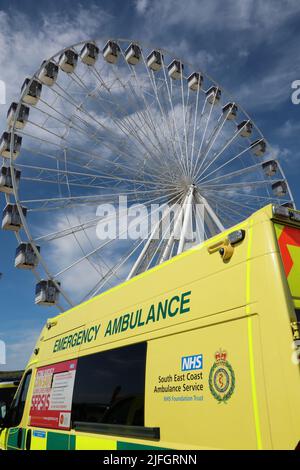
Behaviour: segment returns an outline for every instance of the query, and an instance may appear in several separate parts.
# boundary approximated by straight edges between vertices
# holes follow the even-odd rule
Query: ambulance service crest
[[[233,369],[231,365],[227,359],[227,352],[221,349],[215,353],[215,361],[210,370],[209,377],[209,387],[212,394],[216,400],[220,403],[222,402],[225,403],[230,399],[234,391],[235,387],[235,374]]]

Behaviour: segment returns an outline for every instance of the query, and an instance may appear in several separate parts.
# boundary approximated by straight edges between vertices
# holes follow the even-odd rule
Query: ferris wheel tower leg
[[[157,239],[156,238],[157,232],[158,232],[160,227],[161,221],[159,220],[152,231],[145,245],[137,259],[134,264],[129,274],[128,275],[126,280],[128,280],[135,276],[138,272],[140,267],[144,260],[146,256],[152,241]]]
[[[211,207],[207,200],[202,196],[201,195],[201,199],[203,203],[209,219],[214,223],[217,228],[221,232],[225,230],[225,228],[218,217],[214,211]],[[214,229],[212,235],[214,235],[217,233]]]
[[[177,213],[176,222],[175,220],[174,226],[162,255],[160,260],[160,264],[169,259],[171,255],[172,251],[174,245],[175,237],[178,233],[180,229],[182,224],[182,220],[186,218],[185,217],[186,207],[189,200],[190,199],[192,203],[193,194],[194,186],[193,189],[191,187],[182,203],[181,207]],[[192,204],[190,204],[191,206],[192,208]]]
[[[205,237],[204,210],[205,210],[204,205],[205,204],[201,203],[195,197],[195,245],[203,242]]]
[[[194,186],[191,186],[188,193],[184,207],[184,213],[183,217],[184,217],[183,225],[179,242],[177,253],[178,254],[182,253],[186,240],[190,224],[191,224],[192,207],[194,194]]]

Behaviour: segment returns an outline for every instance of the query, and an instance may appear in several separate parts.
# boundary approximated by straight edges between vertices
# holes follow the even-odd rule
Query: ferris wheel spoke
[[[210,215],[208,211],[204,208],[203,217],[203,223],[204,231],[206,238],[212,237],[216,235],[222,231],[214,222]],[[208,199],[207,198],[207,202],[209,205],[214,203],[214,211],[216,216],[220,219],[222,219],[223,223],[226,223],[226,219],[224,217],[224,213],[220,212],[219,208],[220,207],[216,205],[216,201],[212,201]]]
[[[59,97],[60,96],[56,95],[51,103],[51,105],[46,102],[41,98],[40,99],[40,103],[44,103],[42,104],[52,107],[52,109],[55,109],[54,106],[58,101]],[[42,126],[45,126],[49,120],[49,116],[47,116],[42,123]],[[71,83],[70,83],[67,88],[70,88]],[[55,111],[58,113],[58,110]],[[36,110],[38,107],[37,105]]]
[[[118,269],[129,259],[133,256],[134,252],[142,245],[144,241],[142,240],[138,243],[137,243],[133,250],[130,250],[129,254],[119,263],[121,263],[118,267]],[[105,285],[110,278],[111,278],[114,273],[110,273],[108,279],[106,278],[103,282],[101,279],[100,283],[96,289],[97,290],[94,290],[92,294],[93,296],[97,294]],[[149,266],[146,266],[146,270],[148,267]],[[161,243],[160,241],[159,246]],[[151,261],[153,258],[152,256]]]
[[[204,189],[210,188],[217,189],[221,189],[225,187],[233,189],[238,188],[247,188],[251,189],[255,187],[264,186],[270,184],[270,181],[264,180],[260,181],[247,181],[232,183],[212,184],[205,184],[201,187]],[[277,181],[275,180],[274,180],[275,183]],[[281,180],[276,180],[278,181],[280,181]]]
[[[236,224],[238,219],[241,217],[242,213],[239,214],[238,212],[234,210],[227,207],[226,208],[222,213],[222,218],[224,222],[225,224],[225,222],[229,225],[234,225]],[[245,212],[244,210],[243,216],[245,216]]]
[[[208,168],[213,163],[215,162],[224,151],[230,144],[232,142],[228,142],[227,141],[225,149],[224,146],[221,151],[217,153],[217,154],[207,167],[203,170],[201,174],[197,175],[197,180],[199,183],[204,181],[206,178],[219,171],[229,164],[237,160],[238,159],[247,152],[250,151],[253,145],[251,144],[240,152],[219,166],[217,168],[206,175],[204,174]],[[204,175],[202,178],[200,176]],[[233,138],[229,139],[232,140]]]
[[[91,166],[94,161],[99,161],[103,164],[104,162],[112,166],[116,169],[120,169],[121,168],[127,171],[132,171],[134,168],[128,166],[120,162],[116,162],[112,160],[109,160],[103,157],[103,155],[96,154],[89,152],[83,150],[75,147],[68,147],[68,151],[71,151],[78,154],[89,158],[87,163],[82,167],[87,168],[91,168],[94,170],[97,168]],[[62,145],[58,143],[47,140],[37,136],[28,134],[23,131],[18,132],[24,136],[30,137],[30,138],[47,145],[52,145],[56,148],[62,151]],[[60,159],[56,156],[53,157],[57,160]],[[68,143],[67,139],[64,139],[66,144]],[[45,152],[44,155],[48,155]],[[74,162],[71,163],[74,164]]]
[[[141,89],[139,81],[138,82],[136,72],[133,66],[132,71],[132,75],[134,79],[134,82],[139,92],[139,94],[136,93],[136,89],[131,81],[128,84],[128,88],[132,95],[131,103],[134,104],[134,100],[140,98],[144,106],[144,111],[139,111],[138,115],[140,115],[144,121],[144,125],[149,132],[146,131],[144,135],[145,138],[150,139],[154,148],[156,148],[160,155],[162,152],[161,145],[156,133],[155,125],[154,124],[149,106],[146,100],[145,95]],[[152,141],[149,136],[153,136],[156,141],[156,146]],[[160,147],[158,148],[156,147],[157,143]],[[128,65],[129,69],[131,67]]]
[[[246,208],[248,208],[255,211],[255,206],[253,203],[251,206],[251,201],[243,201],[243,198],[240,199],[240,202],[238,202],[232,198],[228,197],[228,192],[223,193],[217,192],[206,192],[205,195],[207,198],[212,200],[215,199],[221,201],[226,201],[230,203],[231,205],[240,207],[242,210]],[[225,206],[225,204],[223,204],[221,207]]]
[[[198,118],[199,98],[200,90],[200,86],[197,87],[196,101],[194,117],[193,132],[192,142],[191,147],[191,154],[190,158],[191,164],[191,175],[192,173],[193,175],[195,166],[194,165],[194,159],[195,141],[197,125],[199,126],[201,122],[201,120],[204,114],[206,101],[204,102],[200,116],[199,121],[197,120]]]
[[[79,200],[84,200],[85,202],[90,200],[101,201],[113,201],[113,197],[120,198],[120,193],[110,193],[102,195],[95,195],[75,196],[59,197],[42,199],[21,200],[20,202],[23,204],[27,204],[39,202],[42,203],[48,203],[60,201]],[[146,194],[163,192],[158,190],[141,190],[140,193],[141,195]],[[135,189],[130,191],[122,191],[121,196],[125,195],[127,196],[136,195]],[[107,189],[107,187],[104,188]]]
[[[174,213],[174,221],[172,218],[172,213],[177,210],[178,214],[178,199],[174,198],[174,204],[165,206],[162,216],[149,233],[144,246],[141,252],[135,262],[126,279],[128,279],[148,269],[152,262],[153,258],[158,254],[158,250],[160,250],[158,263],[160,263],[165,251],[167,243],[169,243],[168,238],[169,235],[169,239],[173,237],[173,232],[169,230],[173,224],[176,217]],[[165,219],[169,216],[169,222],[166,228],[165,226]],[[161,237],[159,237],[160,231],[161,233]]]
[[[120,119],[115,119],[111,113],[111,116],[115,124],[124,134],[127,138],[129,134],[130,135],[134,136],[139,142],[141,145],[145,147],[146,151],[150,152],[149,147],[146,147],[145,140],[139,137],[140,132],[152,145],[156,151],[158,150],[149,137],[143,130],[142,125],[141,127],[135,119],[133,125],[129,122],[132,120],[132,115],[129,120],[129,117],[123,118],[123,122],[120,121]],[[97,99],[97,100],[102,106],[102,101],[97,93],[93,95],[89,95]],[[148,125],[147,124],[147,120],[143,118],[144,124]],[[119,109],[124,112],[124,109],[118,106]],[[129,89],[131,89],[131,85],[129,82]],[[128,115],[128,110],[125,110],[125,111]],[[140,117],[143,113],[139,113]],[[135,131],[138,129],[139,132]],[[125,132],[124,130],[125,127]],[[154,155],[155,157],[155,152]]]
[[[207,131],[211,118],[212,113],[214,108],[216,97],[216,92],[214,95],[213,101],[210,105],[210,107],[203,134],[201,140],[197,155],[195,163],[195,172],[197,169],[197,167],[200,160],[201,154],[202,149],[203,145],[206,135]],[[207,99],[206,97],[205,104],[209,101]],[[199,167],[201,168],[201,163]],[[197,177],[197,173],[196,171],[196,175]]]
[[[167,125],[166,126],[169,130],[172,147],[172,151],[171,155],[175,155],[178,162],[183,172],[187,171],[185,159],[185,156],[182,150],[182,145],[185,145],[184,138],[185,137],[181,138],[177,124],[177,119],[175,115],[175,111],[171,96],[168,80],[166,76],[165,69],[164,65],[164,79],[159,88],[157,86],[157,81],[154,75],[154,73],[152,70],[153,81],[152,81],[155,85],[155,93],[157,94],[157,98],[160,102],[163,110],[164,121]],[[159,100],[159,91],[161,95],[161,100]],[[175,146],[176,143],[177,149]]]
[[[176,141],[175,130],[171,128],[170,123],[170,119],[167,118],[166,112],[163,106],[159,97],[159,93],[165,86],[165,82],[162,83],[158,89],[155,76],[153,71],[150,72],[146,62],[144,54],[142,52],[142,57],[145,68],[146,68],[149,80],[153,89],[154,96],[156,100],[158,106],[158,110],[162,119],[162,125],[160,125],[160,131],[163,137],[167,142],[167,149],[168,153],[174,156],[180,165],[182,164],[180,157],[175,147],[174,142]],[[168,129],[170,136],[169,137],[166,131]]]
[[[116,134],[112,129],[106,126],[102,123],[94,116],[93,116],[85,110],[81,104],[77,102],[71,101],[71,105],[72,104],[76,110],[80,110],[80,113],[89,117],[93,123],[98,125],[102,131],[105,131],[107,138],[107,134],[112,134],[113,140],[118,142],[120,139],[120,135]],[[114,120],[114,123],[121,133],[121,134],[127,138],[131,135],[136,135],[135,130],[133,127],[130,131],[125,131],[124,128],[121,123]],[[102,141],[105,146],[111,149],[112,146],[111,141],[108,145],[104,138]],[[125,152],[120,152],[120,148],[113,145],[113,148],[117,149],[121,154]],[[143,140],[138,139],[140,144],[144,146]],[[63,95],[59,95],[61,96],[66,99]],[[62,87],[59,88],[64,91]],[[128,158],[131,156],[127,154]],[[57,92],[54,88],[53,91]],[[120,144],[122,145],[122,141]]]
[[[222,207],[222,210],[219,210],[218,215],[221,219],[222,220],[224,220],[224,217],[228,217],[232,219],[231,220],[235,221],[237,217],[240,217],[244,215],[245,213],[245,209],[244,212],[240,212],[234,208],[230,208],[230,204],[229,206],[228,202],[226,207]],[[211,200],[207,199],[210,203],[215,205],[217,201],[215,200]]]
[[[250,173],[262,168],[262,163],[257,163],[259,164],[250,165],[252,166],[242,168],[242,169],[223,174],[217,177],[210,179],[207,180],[206,183],[216,182],[219,181],[223,181],[224,179],[237,177],[246,174]]]
[[[171,148],[173,153],[176,158],[178,158],[178,155],[174,145],[174,128],[172,131],[170,124],[170,120],[166,118],[166,113],[163,107],[159,97],[159,92],[165,85],[164,81],[158,89],[155,77],[154,72],[149,70],[143,52],[142,53],[142,58],[145,68],[147,72],[148,78],[153,90],[154,95],[153,95],[157,103],[159,112],[163,121],[163,125],[159,127],[163,138],[168,142],[168,151]],[[165,131],[167,128],[170,133],[169,137]],[[157,133],[158,139],[160,134]]]
[[[102,215],[97,217],[89,220],[84,223],[77,224],[67,228],[53,232],[34,238],[34,242],[38,244],[39,243],[47,243],[67,237],[74,234],[96,226],[102,218]]]
[[[170,119],[168,119],[166,112],[163,106],[159,97],[158,90],[155,77],[153,75],[151,81],[153,86],[160,113],[162,121],[161,131],[163,135],[167,142],[167,146],[168,160],[171,155],[175,159],[173,165],[177,163],[181,169],[182,167],[182,162],[180,154],[174,143],[178,143],[174,128],[172,129],[170,123]],[[155,72],[150,72],[153,74]],[[161,89],[163,86],[161,84]]]
[[[37,110],[46,115],[50,118],[66,126],[70,127],[70,129],[78,131],[81,134],[98,143],[104,143],[104,138],[97,137],[95,130],[90,127],[89,126],[88,122],[74,115],[70,120],[62,113],[58,114],[66,120],[60,119],[53,115],[38,107],[36,107]],[[74,122],[75,118],[81,121],[85,124],[87,128],[86,130],[78,126]],[[130,153],[125,153],[122,149],[121,153],[129,158],[130,158]],[[118,152],[120,152],[120,147],[114,147],[118,149]],[[51,109],[55,109],[48,105]],[[35,123],[32,124],[36,125]]]
[[[67,228],[63,229],[37,237],[34,241],[37,243],[47,243],[61,239],[80,232],[95,227],[99,222],[103,220],[104,216],[97,216],[97,217],[81,223],[67,227]],[[114,219],[115,215],[111,215],[110,217],[105,217],[105,221],[110,221]],[[119,212],[119,214],[123,212],[125,213],[125,210]]]
[[[201,166],[197,169],[196,174],[196,178],[201,178],[202,174],[204,174],[207,170],[223,153],[235,140],[239,135],[239,131],[235,131],[232,137],[229,138],[222,147],[221,150],[217,151],[210,162],[203,168],[201,173]],[[236,158],[246,152],[249,149],[245,149],[237,155]],[[251,146],[249,146],[250,150]]]
[[[199,85],[195,94],[195,100],[194,104],[190,93],[190,89],[188,88],[186,111],[187,135],[187,158],[189,174],[193,176],[193,148],[195,144],[195,139],[196,127],[198,116],[198,112],[200,96],[200,92],[203,93]],[[201,120],[201,113],[200,118]]]
[[[58,183],[63,185],[65,184],[69,184],[73,186],[89,188],[95,188],[100,189],[108,187],[100,184],[101,180],[103,183],[103,178],[99,175],[92,175],[76,172],[68,172],[63,170],[57,169],[50,169],[46,168],[36,167],[25,165],[19,165],[19,169],[24,169],[30,170],[30,174],[23,175],[21,180],[29,181],[47,183],[57,184]]]
[[[133,179],[134,178],[123,177],[116,175],[96,174],[92,174],[81,172],[75,172],[70,170],[66,170],[54,168],[37,167],[35,166],[21,164],[17,166],[21,169],[27,169],[33,172],[36,172],[36,177],[31,176],[31,179],[35,180],[44,175],[46,183],[48,178],[53,178],[53,182],[59,181],[56,176],[62,176],[64,179],[68,174],[68,177],[74,177],[70,184],[80,183],[84,182],[91,187],[103,188],[110,187],[113,182],[118,183],[123,183],[125,186],[129,183],[140,184],[140,190],[143,186],[147,186],[157,189],[148,189],[144,191],[150,191],[166,189],[174,189],[175,185],[171,183],[167,184],[163,184],[157,181]],[[99,186],[92,185],[93,181],[98,181],[107,182],[106,186]],[[132,192],[136,191],[134,188]],[[26,176],[22,178],[26,179]]]
[[[268,196],[262,196],[255,194],[251,194],[248,192],[241,193],[236,190],[232,190],[232,188],[219,188],[221,189],[216,189],[212,190],[206,189],[205,194],[212,192],[212,193],[216,193],[222,197],[227,194],[237,196],[239,197],[239,200],[243,200],[243,198],[250,199],[248,198],[258,201],[264,202],[266,205],[268,201],[272,201],[275,199]]]
[[[87,229],[95,227],[100,221],[104,219],[104,216],[98,216],[83,223],[81,223],[67,227],[67,228],[43,235],[35,239],[35,243],[48,243],[78,233]],[[105,221],[109,221],[114,219],[115,215],[113,214],[109,217],[105,217]],[[123,211],[119,211],[119,214],[125,213],[125,208]]]
[[[161,158],[163,154],[163,149],[159,148],[158,149],[156,145],[154,148],[159,153],[154,155],[155,157],[155,161],[158,162],[165,161]],[[147,124],[147,121],[143,115],[143,113],[139,113],[141,112],[137,113],[137,117],[139,117],[144,123],[146,122]],[[146,134],[143,130],[143,135],[142,137],[148,138],[147,133]],[[134,120],[133,126],[140,128],[136,125],[136,121]],[[154,131],[152,128],[152,132],[155,136],[156,132],[154,128]],[[152,154],[148,152],[150,156]],[[140,137],[137,138],[140,140]],[[131,118],[132,119],[133,119],[132,115]],[[159,138],[157,141],[159,142]],[[125,86],[124,84],[121,85]],[[130,89],[132,89],[131,87]],[[132,103],[132,100],[131,101]],[[153,157],[153,154],[152,155]]]
[[[75,188],[98,189],[104,189],[111,188],[111,183],[114,182],[114,188],[120,187],[121,183],[125,184],[126,180],[115,178],[111,178],[111,182],[104,185],[100,185],[95,182],[93,177],[91,182],[78,181],[78,177],[73,180],[65,175],[57,174],[62,177],[57,179],[54,174],[47,175],[45,171],[42,175],[22,176],[22,181],[30,181],[34,183],[53,184],[68,185]],[[154,187],[155,185],[156,189],[152,189],[144,190],[140,189],[140,194],[143,194],[157,192],[163,192],[166,188],[162,189],[158,188],[156,183],[151,184],[151,182],[143,182],[143,184]],[[131,191],[133,195],[138,192],[138,188]],[[169,189],[174,188],[170,184]],[[125,188],[122,185],[121,188]]]
[[[34,212],[57,209],[61,209],[67,207],[73,207],[83,205],[83,206],[88,205],[111,204],[119,201],[119,197],[123,195],[129,199],[129,202],[138,200],[137,196],[135,191],[129,192],[123,191],[122,193],[108,194],[99,195],[95,196],[72,196],[51,198],[43,199],[25,200],[21,200],[20,203],[27,206],[30,204],[41,204],[38,207],[28,208],[28,212]],[[142,199],[143,194],[151,192],[156,194],[163,191],[159,191],[140,191],[140,198]],[[154,200],[166,197],[164,192],[162,196],[158,196],[152,200]],[[147,199],[147,204],[149,201]]]
[[[181,92],[182,109],[183,121],[183,131],[184,135],[185,151],[184,156],[185,154],[185,166],[187,170],[187,174],[191,173],[190,172],[190,167],[188,157],[188,139],[187,126],[186,119],[187,107],[187,103],[185,103],[184,92],[183,78],[183,74],[182,73],[180,78]],[[188,98],[187,96],[187,100],[188,102]]]
[[[140,82],[141,81],[137,79],[137,75],[134,67],[131,67],[126,61],[124,54],[122,53],[123,57],[128,68],[129,72],[134,78],[134,82],[136,86],[135,89],[130,79],[128,85],[128,86],[132,96],[132,100],[131,98],[130,101],[133,106],[140,98],[144,106],[145,111],[141,113],[145,124],[148,129],[155,139],[157,143],[161,146],[160,140],[157,136],[156,131],[156,127],[153,121],[152,117],[152,113],[145,97],[145,94],[141,88]],[[145,139],[149,138],[149,135],[145,134]],[[119,78],[120,83],[124,86],[121,79]],[[136,88],[140,94],[138,95],[136,91]],[[161,153],[161,147],[158,152]],[[153,101],[156,98],[153,96]]]
[[[180,157],[182,164],[182,169],[186,177],[188,176],[187,169],[185,165],[185,161],[182,148],[181,141],[179,134],[178,128],[177,127],[175,113],[173,103],[172,101],[170,88],[168,79],[166,75],[166,66],[164,62],[164,59],[162,57],[162,68],[163,70],[166,87],[168,99],[172,116],[172,120],[174,128],[174,132],[177,137],[178,144],[180,152]]]
[[[64,140],[64,138],[63,136],[56,133],[49,129],[46,129],[42,126],[34,122],[29,120],[28,123],[29,124],[40,129],[49,134],[52,135],[58,139],[60,139]]]
[[[222,131],[223,128],[226,121],[226,114],[224,117],[221,113],[221,115],[217,123],[210,136],[206,147],[200,156],[202,158],[200,166],[199,167],[199,171],[203,167],[205,162],[207,159],[211,149],[212,149],[214,144],[215,144],[216,140]]]
[[[65,229],[53,232],[34,238],[34,241],[36,244],[50,242],[63,238],[78,232],[94,227],[101,219],[102,218],[98,216],[98,217],[91,219],[84,223],[81,223]]]
[[[108,241],[106,241],[88,253],[84,256],[78,259],[73,263],[65,268],[55,275],[55,279],[56,278],[72,268],[86,259],[87,259],[96,253],[102,250],[109,245],[115,241],[114,239],[108,239]],[[120,238],[127,233],[127,227],[118,234]],[[146,216],[141,218],[139,223],[141,223],[147,220],[148,218],[148,212]],[[162,207],[158,208],[153,211],[154,213],[160,211],[165,205],[165,203]],[[173,199],[177,198],[177,194],[175,198]],[[142,240],[141,244],[144,241]]]
[[[166,234],[167,235],[168,235],[171,227],[172,226],[172,222],[170,221],[166,229],[163,233],[161,238],[158,241],[158,242],[154,248],[153,253],[150,253],[149,259],[147,261],[144,267],[143,268],[143,272],[147,270],[152,266],[154,261],[157,256],[158,258],[158,263],[160,260],[167,242]]]
[[[23,149],[30,153],[46,157],[57,162],[64,162],[64,158],[61,156],[59,159],[59,155],[50,154],[32,147],[23,146]],[[71,165],[77,168],[77,167],[81,169],[91,169],[97,173],[99,178],[100,177],[104,179],[107,178],[112,178],[112,176],[110,175],[105,175],[102,170],[100,173],[100,169],[95,167],[90,168],[86,166],[88,165],[83,166],[79,163],[72,161]],[[48,171],[52,171],[61,172],[62,170],[55,169],[51,168],[47,168]],[[21,167],[26,167],[26,165],[17,165]],[[120,166],[115,162],[114,165],[116,166]],[[33,166],[29,166],[29,168],[34,168]]]
[[[130,250],[125,253],[125,254],[117,264],[117,265],[111,268],[100,281],[98,281],[96,285],[89,291],[87,295],[83,297],[82,302],[96,295],[110,282],[113,277],[116,277],[118,272],[123,266],[134,254],[142,243],[142,241],[137,240],[131,248]]]
[[[251,211],[252,213],[253,209],[251,206],[245,205],[243,206],[232,203],[234,202],[230,199],[227,199],[220,197],[213,198],[220,201],[220,205],[223,216],[224,218],[224,214],[227,214],[227,217],[231,218],[231,220],[236,221],[237,216],[238,218],[245,217],[245,209],[248,209],[250,213]],[[226,199],[226,204],[222,203],[224,204],[221,205],[222,200]],[[242,209],[238,210],[240,206],[241,208]]]

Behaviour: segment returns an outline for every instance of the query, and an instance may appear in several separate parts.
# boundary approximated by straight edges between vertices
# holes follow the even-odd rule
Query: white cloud
[[[235,91],[235,95],[242,103],[246,108],[258,109],[263,112],[266,108],[271,109],[277,107],[284,101],[289,102],[290,100],[290,84],[292,81],[295,74],[294,70],[291,67],[291,63],[295,60],[291,57],[285,57],[274,67],[268,70],[265,76],[257,78],[257,77],[250,78]]]
[[[6,370],[19,370],[25,368],[26,365],[33,351],[33,350],[41,331],[41,328],[35,328],[29,329],[27,325],[25,328],[16,328],[12,331],[1,331],[1,337],[6,343],[7,350],[6,365],[0,368]]]
[[[292,122],[291,120],[287,120],[278,130],[278,133],[280,136],[285,138],[290,137],[299,133],[300,129],[300,122],[295,122],[297,121]]]
[[[148,0],[136,0],[135,3],[136,9],[139,14],[143,14],[145,13],[148,6]]]
[[[295,157],[289,149],[283,146],[275,145],[273,145],[268,156],[269,159],[275,159],[279,160],[280,163],[284,162],[285,168],[290,169],[287,167],[293,166],[295,162]]]
[[[299,2],[296,0],[284,0],[280,2],[275,2],[272,0],[245,0],[241,1],[229,0],[225,3],[221,0],[188,0],[184,2],[181,0],[153,0],[147,5],[148,2],[144,0],[137,0],[136,7],[139,12],[145,12],[147,6],[147,15],[149,20],[156,23],[156,32],[160,25],[167,27],[179,25],[179,27],[186,26],[208,29],[238,31],[256,30],[261,35],[266,35],[266,29],[270,30],[277,27],[296,13],[300,12]],[[258,37],[249,37],[249,41],[256,40]]]
[[[59,14],[51,14],[42,17],[41,24],[37,25],[36,23],[31,21],[31,17],[15,11],[13,15],[0,10],[0,46],[1,50],[0,63],[0,79],[5,81],[7,89],[7,103],[18,98],[20,88],[26,76],[32,76],[43,60],[48,58],[63,48],[94,36],[98,36],[99,26],[104,33],[107,22],[110,16],[100,9],[92,5],[89,8],[83,7],[73,10],[73,17],[64,16],[63,21]],[[6,106],[0,106],[0,119],[5,117],[6,110]]]

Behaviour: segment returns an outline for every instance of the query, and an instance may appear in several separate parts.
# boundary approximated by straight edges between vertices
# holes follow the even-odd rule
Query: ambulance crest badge
[[[231,365],[227,359],[227,352],[221,349],[215,353],[215,361],[210,370],[209,377],[209,387],[212,394],[216,400],[220,403],[222,402],[225,403],[230,399],[234,391],[235,387],[235,374]]]

